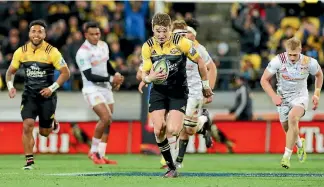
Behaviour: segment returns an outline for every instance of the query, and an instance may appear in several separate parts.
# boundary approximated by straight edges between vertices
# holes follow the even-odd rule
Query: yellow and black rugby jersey
[[[15,51],[11,64],[11,66],[17,69],[21,66],[25,72],[25,92],[33,94],[39,93],[40,90],[53,84],[54,80],[54,69],[60,70],[62,67],[66,67],[66,64],[61,54],[58,49],[43,41],[40,48],[36,49],[37,50],[33,50],[30,42],[22,46]]]
[[[167,79],[163,85],[181,85],[186,86],[186,63],[187,57],[193,61],[195,61],[199,56],[193,45],[193,42],[188,39],[183,37],[176,33],[171,35],[170,39],[161,45],[156,41],[154,37],[150,38],[148,41],[143,44],[142,48],[143,70],[147,72],[151,70],[153,64],[160,59],[165,58],[168,64],[169,68],[169,75]]]

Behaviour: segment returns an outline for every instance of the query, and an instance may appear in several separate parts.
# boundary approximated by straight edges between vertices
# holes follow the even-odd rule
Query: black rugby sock
[[[170,146],[168,142],[168,141],[167,137],[165,140],[160,143],[157,143],[157,144],[160,149],[161,153],[163,156],[166,162],[166,163],[171,170],[175,170],[176,168],[173,162],[170,150]]]
[[[34,159],[33,155],[25,155],[27,165],[35,164],[34,163]]]
[[[182,163],[186,150],[189,140],[181,140],[180,138],[179,143],[179,152],[178,156],[176,160],[177,162]]]

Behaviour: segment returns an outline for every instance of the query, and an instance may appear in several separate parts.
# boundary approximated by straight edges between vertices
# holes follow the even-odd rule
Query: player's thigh
[[[308,107],[309,100],[308,97],[304,96],[302,97],[298,97],[294,98],[291,102],[292,107],[298,106],[302,108],[306,111],[307,111]]]
[[[57,97],[55,96],[51,96],[53,97],[39,99],[38,106],[39,123],[39,127],[41,128],[45,128],[47,129],[52,127],[52,125],[55,115],[56,108],[57,102]]]
[[[277,109],[277,110],[279,114],[279,119],[281,123],[288,122],[288,115],[291,109],[291,106],[287,105],[280,105],[282,106],[278,106]]]
[[[169,112],[169,116],[167,122],[167,132],[172,133],[174,135],[178,135],[183,127],[184,115],[185,117],[184,113],[178,110],[170,110]]]
[[[154,111],[167,110],[168,110],[168,99],[166,95],[157,91],[153,88],[152,88],[150,93],[149,106],[149,113],[153,113]]]
[[[89,92],[91,93],[83,92],[83,94],[84,98],[88,105],[92,108],[93,108],[99,104],[106,104],[106,100],[104,96],[98,91],[96,92]]]
[[[99,91],[104,98],[105,102],[107,105],[109,109],[111,114],[113,113],[114,106],[113,108],[113,106],[115,102],[112,90],[108,89],[103,89]]]
[[[293,106],[288,115],[288,119],[289,121],[298,122],[303,115],[304,117],[305,111],[304,107],[297,105],[295,106]]]
[[[158,135],[162,132],[160,131],[164,131],[165,127],[165,116],[166,110],[164,109],[160,109],[162,110],[155,110],[150,113],[150,115],[153,125],[155,134]]]
[[[112,90],[108,89],[103,89],[105,90],[100,90],[100,92],[103,96],[107,105],[113,105],[115,103],[114,96]]]
[[[200,116],[203,100],[204,99],[198,99],[190,97],[189,97],[187,101],[186,111],[185,114],[184,125],[187,127],[195,127],[197,125],[198,121],[198,117]]]
[[[24,95],[23,94],[20,108],[21,110],[21,116],[23,120],[24,121],[28,119],[30,119],[35,120],[38,114],[38,111],[37,102],[36,98],[30,96]]]

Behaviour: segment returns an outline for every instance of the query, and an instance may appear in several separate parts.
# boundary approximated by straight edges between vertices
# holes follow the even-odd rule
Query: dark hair
[[[99,28],[100,30],[99,24],[97,22],[89,21],[91,22],[87,22],[83,25],[83,29],[84,33],[88,31],[89,28]]]
[[[199,28],[199,23],[196,19],[192,18],[188,20],[186,20],[187,25],[191,27],[196,30],[197,30],[198,26]]]
[[[47,25],[44,20],[36,20],[32,21],[29,25],[29,29],[31,29],[32,26],[38,25],[44,27],[45,31],[47,29]]]

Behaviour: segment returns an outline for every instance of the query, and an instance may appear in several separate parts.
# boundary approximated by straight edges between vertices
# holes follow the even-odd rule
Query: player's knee
[[[39,129],[39,134],[45,137],[48,137],[51,132],[51,129]]]
[[[167,132],[173,135],[174,136],[178,136],[182,128],[182,125],[179,125],[171,124],[167,126]]]
[[[156,137],[164,137],[166,135],[166,131],[165,124],[163,123],[159,124],[157,124],[154,128],[154,133]],[[159,127],[161,128],[156,128]]]
[[[299,117],[296,115],[292,113],[291,112],[288,116],[289,125],[292,124],[290,125],[296,126],[296,125],[299,121]]]
[[[112,117],[111,114],[107,114],[103,116],[100,118],[100,119],[102,123],[106,126],[110,125]]]
[[[31,133],[32,133],[34,125],[33,123],[24,123],[23,126],[23,132],[24,134]]]

